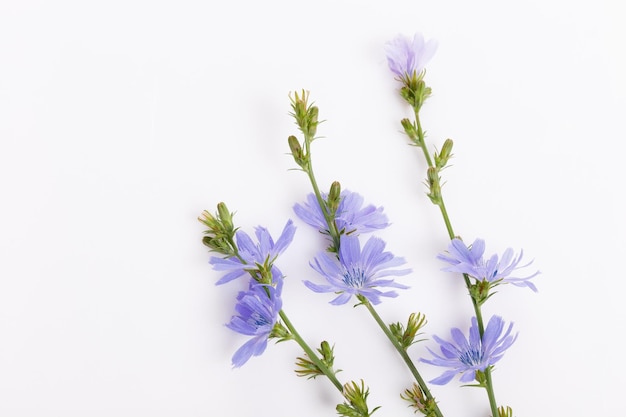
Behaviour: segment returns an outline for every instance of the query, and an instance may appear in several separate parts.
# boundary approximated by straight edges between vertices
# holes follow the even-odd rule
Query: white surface
[[[309,381],[295,377],[292,364],[301,351],[294,343],[271,344],[264,355],[233,371],[229,358],[244,339],[225,329],[240,282],[216,288],[196,216],[224,200],[237,214],[234,220],[247,232],[260,223],[277,235],[297,202],[310,190],[305,175],[293,170],[285,138],[298,132],[288,114],[288,92],[308,88],[325,120],[313,150],[319,183],[325,188],[335,179],[384,208],[394,225],[380,234],[394,253],[405,257],[415,274],[398,280],[413,287],[379,308],[386,321],[404,320],[411,311],[422,311],[429,317],[428,333],[447,334],[449,326],[469,326],[470,303],[458,278],[441,272],[434,256],[446,246],[445,228],[435,207],[424,197],[424,158],[401,136],[398,120],[410,114],[395,93],[397,86],[386,66],[382,44],[397,34],[418,31],[439,41],[439,50],[429,65],[427,79],[435,93],[422,112],[431,146],[455,139],[454,166],[445,171],[445,196],[455,229],[468,240],[485,237],[489,253],[520,247],[543,273],[536,280],[540,293],[505,286],[484,311],[514,321],[520,337],[494,372],[498,401],[513,406],[516,416],[620,415],[625,366],[619,340],[624,327],[622,259],[624,255],[624,117],[626,93],[623,12],[620,1],[531,1],[520,3],[481,0],[425,2],[300,1],[166,2],[132,1],[92,2],[0,2],[0,416],[332,416],[339,396],[325,379]],[[370,404],[383,406],[376,416],[413,415],[397,395],[412,381],[363,308],[329,306],[330,296],[312,294],[299,282],[316,278],[307,263],[321,243],[315,233],[299,221],[296,239],[279,263],[289,280],[285,289],[285,310],[312,346],[325,338],[335,343],[341,380],[364,378],[371,389]],[[488,416],[485,395],[480,389],[461,388],[456,381],[434,391],[446,416]],[[437,376],[441,370],[423,366],[426,378]],[[414,359],[425,353],[425,343],[412,349]]]

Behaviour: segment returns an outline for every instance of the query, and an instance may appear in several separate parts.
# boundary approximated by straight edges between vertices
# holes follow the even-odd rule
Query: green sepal
[[[292,157],[293,157],[295,162],[304,170],[307,171],[310,164],[310,159],[303,149],[299,141],[295,136],[292,135],[288,137],[288,144],[290,148]]]
[[[225,204],[221,201],[217,206],[217,211],[215,216],[205,209],[197,219],[208,228],[204,232],[205,235],[202,239],[202,243],[212,251],[220,253],[228,257],[237,255],[237,249],[234,244],[234,235],[237,230],[234,226],[232,220],[234,213],[229,212]]]
[[[498,417],[513,417],[513,411],[511,407],[507,406],[506,408],[503,406],[502,406],[498,408]]]
[[[289,340],[293,340],[294,338],[290,331],[279,321],[274,325],[274,326],[269,336],[269,339],[275,339],[273,338],[279,339],[275,342],[278,343],[283,342]]]
[[[421,313],[411,313],[408,319],[406,327],[400,322],[390,324],[390,331],[405,351],[413,344],[426,339],[415,340],[418,331],[425,326],[427,322],[425,316]]]
[[[453,145],[453,141],[447,138],[442,147],[440,152],[434,154],[435,165],[438,171],[446,167],[449,160],[453,155],[451,153]]]
[[[367,398],[369,394],[369,389],[364,386],[363,379],[360,386],[354,381],[344,384],[343,391],[344,398],[348,401],[341,404],[338,404],[336,408],[338,414],[344,417],[368,417],[381,407],[374,408],[370,413],[367,404]]]
[[[310,359],[306,353],[305,353],[304,357],[297,357],[296,366],[299,367],[295,371],[298,376],[305,377],[309,379],[322,375],[325,373]],[[333,371],[334,357],[334,347],[331,347],[327,341],[322,341],[319,348],[317,350],[320,355],[320,359],[324,366],[335,373],[342,371],[340,370]]]
[[[334,221],[338,207],[341,201],[341,186],[338,181],[334,181],[331,185],[329,193],[327,199],[327,206],[331,217]]]
[[[487,379],[485,371],[477,370],[475,372],[475,378],[476,384],[469,384],[461,385],[464,387],[472,387],[483,388],[487,388]],[[493,368],[491,366],[487,368],[489,369]]]
[[[488,299],[496,293],[491,291],[491,289],[500,284],[499,280],[495,282],[490,282],[486,280],[479,281],[472,285],[470,287],[469,291],[471,296],[476,302],[478,306],[482,306]]]
[[[290,94],[291,106],[293,111],[289,114],[295,119],[296,123],[303,134],[304,134],[307,141],[313,140],[317,131],[317,127],[320,122],[318,121],[319,109],[311,104],[308,103],[309,93],[303,89],[300,94],[294,93],[293,98]]]
[[[419,74],[414,73],[411,77],[407,76],[402,79],[404,86],[400,89],[400,94],[415,111],[419,111],[424,102],[431,96],[432,92],[431,88],[427,86],[424,80],[425,72],[424,70]]]
[[[421,141],[419,136],[417,127],[416,127],[415,123],[406,118],[405,118],[401,120],[401,123],[403,127],[405,132],[409,138],[415,145],[419,146],[421,145]]]
[[[412,389],[406,389],[403,394],[399,395],[402,399],[409,402],[409,407],[415,408],[414,413],[418,413],[419,412],[427,417],[433,417],[437,416],[437,406],[436,402],[433,398],[427,399],[423,391],[417,384],[413,383]]]
[[[437,205],[441,205],[443,201],[441,191],[441,180],[439,176],[438,171],[435,167],[429,167],[427,171],[427,181],[426,183],[429,189],[428,196],[433,204]]]

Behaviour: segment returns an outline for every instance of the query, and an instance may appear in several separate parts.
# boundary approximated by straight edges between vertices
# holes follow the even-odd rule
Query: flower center
[[[482,350],[476,347],[470,347],[469,349],[463,352],[459,356],[459,360],[465,365],[469,366],[473,366],[481,364],[483,358],[483,354]]]
[[[347,268],[343,276],[343,280],[346,285],[356,288],[361,288],[367,280],[367,276],[366,276],[364,271],[359,267],[351,266],[353,267]]]
[[[257,328],[263,327],[268,325],[271,324],[270,320],[263,316],[259,313],[258,312],[253,312],[248,320],[248,323],[256,327]]]

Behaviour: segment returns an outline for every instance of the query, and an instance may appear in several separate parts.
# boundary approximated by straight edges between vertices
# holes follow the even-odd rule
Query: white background
[[[290,207],[311,191],[305,175],[292,169],[286,137],[299,132],[288,115],[290,91],[309,89],[323,120],[313,152],[318,180],[325,190],[334,179],[385,209],[393,225],[379,234],[395,254],[405,257],[414,274],[398,280],[412,287],[395,300],[385,300],[378,310],[387,322],[403,320],[415,310],[428,316],[427,334],[447,335],[449,327],[469,327],[470,303],[459,277],[441,272],[435,255],[447,247],[442,218],[425,196],[423,156],[400,133],[399,119],[410,116],[386,64],[382,45],[394,36],[419,31],[440,42],[426,78],[435,93],[422,112],[432,150],[449,137],[455,139],[454,166],[444,172],[446,200],[455,230],[467,240],[484,237],[489,253],[520,248],[542,273],[535,280],[540,292],[506,286],[485,307],[485,315],[501,314],[521,335],[494,372],[498,402],[514,407],[516,416],[617,415],[623,412],[624,252],[624,113],[626,109],[625,13],[620,1],[296,1],[169,1],[46,2],[0,1],[0,390],[0,416],[332,416],[340,396],[325,379],[307,380],[294,376],[293,361],[302,353],[295,343],[270,344],[264,355],[233,371],[229,357],[246,339],[226,329],[240,281],[216,288],[197,215],[223,201],[234,211],[236,224],[249,233],[261,223],[277,236],[292,212]],[[301,279],[318,279],[307,263],[322,244],[316,233],[298,220],[296,238],[278,265],[288,275],[283,308],[313,347],[325,338],[334,344],[341,381],[364,379],[371,389],[370,404],[383,406],[376,416],[413,415],[398,395],[412,380],[364,308],[329,306],[330,295],[313,294],[301,284]],[[484,391],[460,386],[457,380],[433,390],[446,416],[489,416]],[[420,368],[428,380],[442,371],[426,365]],[[410,349],[415,359],[425,355],[426,342]]]

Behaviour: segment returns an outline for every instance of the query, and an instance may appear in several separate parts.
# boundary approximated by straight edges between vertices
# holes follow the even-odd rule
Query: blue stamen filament
[[[250,317],[248,321],[248,323],[253,325],[257,328],[259,328],[271,324],[271,321],[257,312],[254,312]]]
[[[473,366],[481,364],[483,359],[483,354],[482,349],[474,347],[470,347],[468,350],[461,352],[459,356],[459,360],[464,364],[468,366]]]
[[[367,280],[367,278],[364,272],[361,268],[353,266],[346,270],[343,276],[343,280],[345,284],[350,286],[354,288],[362,288],[364,284]]]

